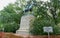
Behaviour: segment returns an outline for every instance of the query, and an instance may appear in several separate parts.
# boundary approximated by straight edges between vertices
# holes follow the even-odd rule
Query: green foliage
[[[59,24],[54,26],[54,34],[56,35],[60,35],[60,22]]]
[[[4,11],[10,13],[15,13],[14,6],[14,4],[9,4],[8,6],[4,7]]]
[[[50,26],[54,27],[55,23],[51,20],[46,19],[42,18],[43,19],[37,18],[39,19],[36,18],[32,25],[30,29],[31,34],[34,35],[46,35],[48,33],[44,33],[43,28],[43,27],[47,26],[46,27]]]
[[[9,23],[4,24],[5,28],[4,26],[4,31],[7,32],[11,32],[15,33],[16,31],[19,27],[19,25],[17,23],[13,22]]]
[[[0,23],[0,33],[2,31],[3,32],[4,31],[4,27],[2,23]]]
[[[2,10],[0,12],[0,27],[2,23],[3,24],[4,32],[14,32],[15,33],[18,28],[19,30],[20,25],[18,24],[20,24],[20,20],[23,13],[21,12],[21,8],[15,6],[17,5],[13,4],[10,4]],[[20,12],[15,12],[19,10],[20,10]],[[18,10],[18,8],[19,8],[19,9]]]
[[[30,33],[33,35],[46,35],[48,34],[43,31],[43,27],[45,27],[52,26],[53,28],[53,33],[49,33],[55,35],[60,35],[60,24],[56,25],[55,24],[52,20],[50,21],[51,20],[46,20],[42,19],[42,20],[35,19],[35,20],[30,29]]]
[[[33,12],[34,12],[34,14],[36,16],[35,21],[32,23],[32,26],[30,27],[30,33],[34,35],[46,35],[47,33],[45,33],[43,32],[43,27],[46,26],[48,27],[48,26],[52,26],[53,27],[53,33],[50,34],[60,34],[60,28],[58,24],[60,23],[59,19],[60,20],[60,16],[59,15],[60,15],[60,12],[59,13],[57,12],[56,11],[59,9],[60,10],[59,7],[56,6],[57,5],[57,2],[58,0],[55,1],[55,0],[52,1],[49,3],[49,2],[47,2],[43,4],[41,2],[40,3],[37,3],[37,6],[33,7]],[[48,9],[50,9],[51,7],[54,7],[52,8],[53,10],[57,10],[53,12],[51,12],[51,10],[47,13]],[[52,17],[48,13],[52,14]],[[54,19],[55,17],[56,16],[56,19]],[[55,13],[57,14],[55,15]],[[40,4],[41,3],[41,5]],[[41,6],[41,5],[43,5]],[[58,6],[59,6],[59,5]],[[48,7],[48,8],[47,8]],[[49,8],[50,7],[50,8]],[[54,9],[53,9],[54,8]],[[52,13],[53,13],[53,14]]]

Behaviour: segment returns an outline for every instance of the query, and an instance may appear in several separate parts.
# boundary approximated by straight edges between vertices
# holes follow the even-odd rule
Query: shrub
[[[45,27],[52,26],[55,31],[57,27],[58,28],[57,26],[55,29],[55,24],[53,20],[51,19],[52,20],[44,19],[37,19],[37,17],[30,28],[30,33],[33,35],[44,35],[48,34],[43,31],[43,27],[47,26]],[[56,32],[52,33],[50,34],[56,34]]]
[[[60,35],[60,23],[54,26],[54,34],[59,35]]]
[[[19,25],[17,23],[13,22],[14,23],[10,23],[4,24],[5,28],[4,26],[4,31],[7,32],[11,32],[15,33],[16,31],[19,27]]]

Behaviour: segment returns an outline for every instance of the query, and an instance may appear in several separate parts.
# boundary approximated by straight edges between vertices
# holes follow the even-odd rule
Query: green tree
[[[22,11],[21,8],[17,7],[16,4],[9,4],[8,6],[4,7],[4,9],[0,11],[1,16],[0,14],[1,21],[0,19],[1,24],[3,24],[5,30],[3,31],[8,32],[17,32],[15,31],[19,28],[20,24],[20,20],[23,13],[20,11]]]
[[[48,2],[38,1],[40,2],[36,1],[35,2],[36,4],[33,8],[34,16],[35,14],[36,18],[32,25],[33,26],[29,29],[31,29],[30,32],[34,35],[40,35],[47,34],[43,32],[43,27],[45,26],[49,27],[47,26],[52,26],[54,30],[54,32],[51,34],[60,34],[59,31],[60,33],[59,28],[60,28],[58,24],[60,23],[59,21],[60,17],[59,15],[60,13],[59,11],[60,9],[59,5],[60,7],[59,2],[59,0],[54,1],[56,0],[50,0],[50,2],[46,1]],[[33,0],[33,1],[34,1],[35,0]],[[56,29],[57,30],[55,30],[55,29]]]

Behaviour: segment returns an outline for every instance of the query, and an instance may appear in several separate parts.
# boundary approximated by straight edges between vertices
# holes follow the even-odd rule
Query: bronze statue
[[[26,8],[22,11],[25,12],[32,11],[32,8],[34,3],[30,1],[28,2],[27,3]]]

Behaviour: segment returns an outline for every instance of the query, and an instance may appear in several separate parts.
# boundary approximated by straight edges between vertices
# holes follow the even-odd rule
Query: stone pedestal
[[[20,28],[16,31],[17,34],[24,35],[29,35],[29,34],[30,22],[32,20],[35,18],[33,15],[25,15],[23,16],[22,16],[20,24]]]

